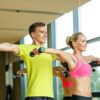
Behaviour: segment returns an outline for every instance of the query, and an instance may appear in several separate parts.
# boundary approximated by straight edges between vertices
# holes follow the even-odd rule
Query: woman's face
[[[87,46],[86,39],[87,38],[83,35],[79,35],[78,38],[75,43],[74,46],[77,50],[81,51],[85,51]]]

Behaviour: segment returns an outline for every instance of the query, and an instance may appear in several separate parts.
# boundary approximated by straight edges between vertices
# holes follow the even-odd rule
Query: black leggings
[[[53,98],[47,97],[26,97],[25,100],[55,100]]]
[[[63,97],[63,100],[72,100],[72,97],[70,96],[67,96]]]
[[[88,97],[76,95],[72,95],[72,100],[92,100],[92,97]]]

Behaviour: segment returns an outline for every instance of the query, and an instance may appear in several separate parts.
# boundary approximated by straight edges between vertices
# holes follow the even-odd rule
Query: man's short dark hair
[[[33,23],[31,26],[30,24],[29,31],[30,36],[33,31],[34,33],[37,27],[41,27],[45,26],[45,23],[41,22],[35,22],[37,23]]]

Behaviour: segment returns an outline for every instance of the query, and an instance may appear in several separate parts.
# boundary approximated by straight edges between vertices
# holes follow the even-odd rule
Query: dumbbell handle
[[[32,52],[30,52],[30,56],[33,57],[36,55]]]
[[[36,48],[32,50],[34,51],[30,52],[30,56],[33,57],[35,56],[35,52],[37,55],[37,53],[41,53],[45,52],[45,48],[43,47],[41,47],[37,49],[38,48]]]
[[[44,53],[45,52],[45,48],[44,47],[40,47],[38,50],[38,53]]]

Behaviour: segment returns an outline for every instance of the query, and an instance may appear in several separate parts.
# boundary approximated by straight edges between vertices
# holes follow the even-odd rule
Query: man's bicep
[[[11,52],[13,52],[15,55],[19,55],[19,46],[15,44],[16,45],[13,45]]]

